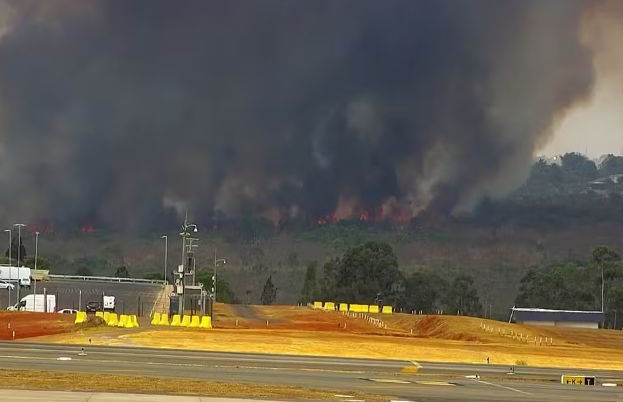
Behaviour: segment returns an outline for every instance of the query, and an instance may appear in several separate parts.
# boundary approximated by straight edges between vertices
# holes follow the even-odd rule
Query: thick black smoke
[[[0,219],[49,219],[66,223],[90,219],[118,228],[146,227],[166,221],[180,205],[186,205],[199,221],[219,211],[234,216],[247,212],[325,216],[339,209],[376,211],[383,205],[411,214],[432,206],[447,212],[472,206],[483,195],[501,195],[520,183],[536,146],[544,141],[556,119],[591,90],[593,77],[589,54],[578,42],[579,19],[587,2],[576,0],[423,0],[397,1],[359,0],[270,1],[202,0],[65,1],[0,0],[0,106]]]

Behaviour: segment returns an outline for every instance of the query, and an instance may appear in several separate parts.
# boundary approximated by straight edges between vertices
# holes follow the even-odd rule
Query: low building
[[[558,310],[534,308],[521,308],[513,307],[511,314],[511,322],[515,322],[521,324],[539,326],[552,326],[580,328],[598,329],[600,324],[604,321],[604,314],[600,311],[586,311],[564,310]]]

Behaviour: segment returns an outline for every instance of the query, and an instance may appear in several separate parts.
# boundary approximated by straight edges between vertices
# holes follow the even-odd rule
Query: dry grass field
[[[160,378],[133,376],[97,374],[98,381],[94,382],[91,374],[36,371],[23,372],[11,370],[0,370],[0,382],[4,388],[16,388],[20,389],[24,387],[24,378],[28,377],[28,389],[50,390],[96,391],[101,392],[109,391],[116,392],[199,395],[222,396],[244,398],[294,398],[298,400],[334,400],[336,391],[322,390],[314,390],[296,387],[276,386],[269,385],[216,382],[200,380],[186,380],[164,381]],[[354,397],[360,400],[373,401],[386,401],[388,398],[368,394],[356,393],[349,393]]]
[[[328,312],[302,307],[280,306],[234,306],[218,305],[215,312],[215,329],[207,330],[143,326],[139,329],[98,329],[38,338],[37,340],[60,343],[85,344],[90,336],[95,345],[124,345],[226,351],[392,359],[422,361],[439,361],[473,363],[484,363],[488,356],[493,364],[548,366],[587,368],[623,369],[623,332],[619,331],[532,327],[467,317],[443,316],[418,316],[399,314],[375,316],[387,323],[387,329],[374,327],[364,319],[347,317],[338,312]],[[489,333],[480,327],[483,323],[493,330]],[[553,345],[545,345],[545,337],[553,339]],[[520,334],[523,340],[509,336],[513,332]]]

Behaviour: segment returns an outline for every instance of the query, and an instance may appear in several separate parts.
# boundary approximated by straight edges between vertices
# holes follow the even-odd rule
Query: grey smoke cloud
[[[594,81],[590,55],[577,38],[580,19],[588,2],[580,0],[471,0],[369,1],[365,0],[317,1],[160,0],[108,1],[0,1],[0,9],[11,9],[0,25],[0,218],[49,219],[59,222],[91,220],[120,229],[144,228],[169,222],[185,204],[199,221],[209,219],[217,210],[234,216],[250,212],[284,217],[296,214],[315,217],[330,215],[337,209],[376,211],[385,204],[385,211],[412,215],[425,208],[449,212],[471,208],[483,195],[502,196],[522,181],[536,146],[546,140],[556,119],[589,94]]]

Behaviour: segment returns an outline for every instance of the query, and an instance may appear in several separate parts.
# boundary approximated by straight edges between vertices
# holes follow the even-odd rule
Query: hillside
[[[399,259],[401,271],[411,272],[425,267],[449,275],[459,272],[467,272],[473,276],[482,302],[493,302],[493,311],[502,317],[507,316],[508,309],[513,303],[520,280],[529,269],[568,259],[583,259],[594,245],[605,245],[618,249],[622,248],[623,223],[572,224],[566,227],[545,231],[512,223],[492,227],[450,223],[434,227],[419,227],[414,224],[384,228],[363,224],[320,226],[303,232],[269,234],[245,241],[233,239],[229,235],[218,233],[202,234],[197,256],[199,267],[210,269],[215,246],[218,250],[218,258],[227,258],[227,264],[219,271],[230,283],[231,288],[243,303],[258,303],[262,287],[268,275],[272,274],[274,283],[279,288],[277,303],[295,304],[302,285],[305,265],[312,261],[322,262],[342,252],[347,246],[372,238],[387,241],[393,246]],[[113,275],[116,266],[126,265],[134,278],[151,272],[163,272],[164,243],[159,233],[149,237],[96,231],[79,235],[41,234],[39,242],[39,255],[50,259],[53,273],[76,274],[76,258],[96,274]],[[173,270],[181,253],[176,233],[169,233],[169,270]],[[24,242],[29,252],[34,248],[33,239],[27,237]]]

